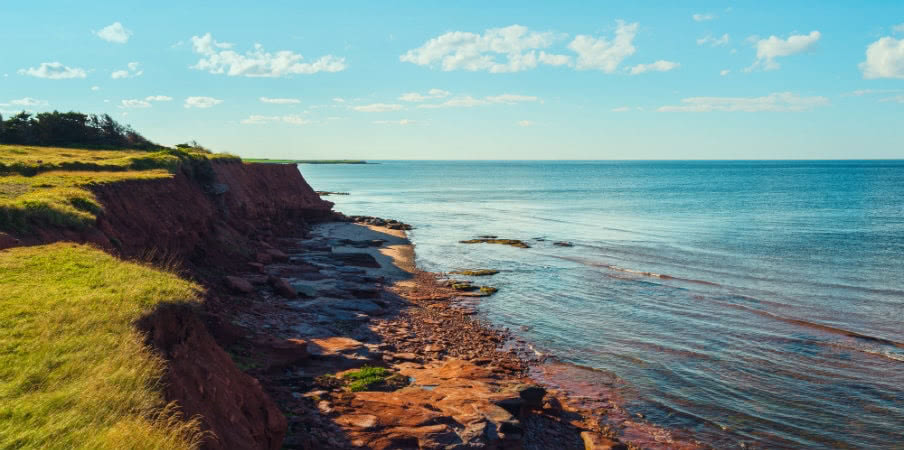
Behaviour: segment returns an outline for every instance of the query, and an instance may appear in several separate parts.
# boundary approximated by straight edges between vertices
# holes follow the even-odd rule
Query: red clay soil
[[[147,334],[147,341],[167,360],[167,371],[164,379],[165,397],[169,400],[177,400],[185,417],[202,416],[207,429],[213,431],[215,435],[205,441],[205,448],[217,449],[256,448],[277,449],[281,447],[287,425],[286,419],[271,399],[264,393],[258,380],[237,369],[230,356],[214,341],[204,324],[189,307],[169,305],[159,309],[138,323],[138,328]]]

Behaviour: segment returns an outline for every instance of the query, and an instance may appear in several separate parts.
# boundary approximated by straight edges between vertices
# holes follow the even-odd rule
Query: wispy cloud
[[[530,31],[526,26],[512,25],[507,27],[487,29],[482,34],[459,31],[449,32],[431,39],[418,48],[410,50],[399,57],[400,61],[407,62],[422,66],[438,66],[445,71],[463,70],[470,71],[486,71],[494,73],[516,72],[536,68],[539,64],[558,65],[567,63],[568,58],[561,55],[550,55],[541,50],[552,46],[560,36],[555,33]]]
[[[567,41],[568,34],[548,31],[541,32],[533,31],[522,25],[488,29],[481,33],[458,31],[448,32],[429,40],[421,46],[411,50],[400,56],[401,61],[448,71],[460,70],[499,73],[517,72],[534,69],[541,66],[567,66],[579,70],[597,70],[607,73],[615,73],[622,61],[636,52],[633,43],[639,24],[617,20],[614,37],[578,34],[564,48],[552,49],[556,45],[560,45]]]
[[[45,62],[36,67],[18,70],[19,74],[38,78],[51,79],[63,79],[86,78],[87,72],[83,69],[66,66],[59,62]]]
[[[432,99],[443,98],[447,97],[452,94],[448,91],[443,90],[434,88],[429,90],[426,94],[423,94],[415,92],[411,92],[403,94],[399,98],[399,100],[409,102],[421,102]]]
[[[749,71],[761,66],[765,70],[774,70],[780,68],[779,64],[775,60],[776,58],[789,56],[807,51],[814,47],[821,37],[820,32],[815,30],[806,35],[791,35],[786,40],[774,35],[764,39],[759,39],[755,41],[755,46],[757,50],[757,58],[753,65],[747,69]]]
[[[709,45],[713,47],[724,46],[728,44],[730,40],[730,37],[728,33],[726,33],[721,36],[717,38],[711,35],[707,35],[703,37],[696,40],[697,45]]]
[[[301,102],[300,99],[292,98],[278,98],[260,97],[259,100],[264,103],[275,104],[298,104]]]
[[[404,126],[409,125],[416,123],[416,121],[408,119],[402,119],[400,120],[381,120],[373,121],[374,124],[391,125],[400,125]]]
[[[201,96],[191,96],[186,98],[184,104],[184,108],[188,109],[193,108],[198,108],[203,109],[212,107],[219,104],[223,103],[223,100],[211,97]]]
[[[397,104],[373,103],[375,104],[361,105],[353,106],[352,109],[356,111],[363,112],[385,112],[402,110],[404,107],[403,105]]]
[[[630,73],[633,75],[641,74],[649,72],[666,72],[677,68],[681,65],[675,62],[661,60],[648,64],[639,64],[630,68]]]
[[[717,17],[715,14],[709,13],[697,13],[692,15],[692,19],[697,22],[703,22],[713,20]]]
[[[293,125],[306,125],[314,122],[307,119],[301,116],[297,115],[269,116],[263,115],[252,115],[241,121],[242,124],[251,125],[277,123],[283,123]]]
[[[418,108],[432,109],[441,108],[470,107],[497,104],[513,104],[525,102],[534,102],[539,101],[539,97],[514,94],[501,94],[501,95],[482,97],[484,98],[477,98],[468,95],[455,97],[441,103],[430,103],[418,105]]]
[[[636,49],[633,45],[633,40],[637,33],[638,23],[628,23],[618,20],[615,35],[611,41],[602,36],[598,38],[587,35],[578,35],[567,47],[578,54],[575,68],[581,70],[597,70],[607,73],[614,73],[624,59],[634,54]]]
[[[40,100],[29,97],[26,97],[21,99],[11,100],[10,99],[9,104],[19,106],[30,107],[41,106],[45,106],[49,103],[45,100]]]
[[[133,32],[127,29],[119,22],[114,22],[113,24],[109,25],[94,33],[97,36],[101,39],[112,43],[123,44],[127,43]]]
[[[680,105],[661,106],[657,111],[664,112],[711,112],[715,111],[728,112],[761,112],[765,111],[778,112],[793,112],[808,111],[815,108],[829,105],[829,99],[821,96],[805,97],[789,92],[782,92],[760,97],[693,97],[682,99]]]
[[[131,62],[127,64],[127,69],[122,70],[118,70],[111,73],[111,79],[117,79],[134,78],[142,75],[144,71],[139,69],[140,64],[137,62]]]
[[[206,71],[213,74],[225,74],[229,76],[262,77],[281,77],[302,74],[312,74],[320,72],[338,72],[343,70],[347,67],[344,58],[328,55],[322,57],[312,62],[303,62],[303,55],[285,49],[274,53],[267,52],[260,44],[255,44],[253,49],[242,54],[232,50],[233,44],[215,41],[209,32],[204,35],[192,37],[193,51],[203,57],[191,68]]]

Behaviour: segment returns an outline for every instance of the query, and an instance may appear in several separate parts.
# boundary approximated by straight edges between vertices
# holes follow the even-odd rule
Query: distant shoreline
[[[254,163],[277,164],[373,164],[375,163],[370,163],[364,160],[304,160],[282,159],[251,158],[250,158],[243,158],[243,162]]]

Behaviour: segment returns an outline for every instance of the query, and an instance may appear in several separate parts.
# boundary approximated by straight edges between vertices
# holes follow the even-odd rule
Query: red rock
[[[606,437],[600,434],[587,431],[579,433],[584,443],[585,450],[627,450],[628,448],[625,444]]]
[[[247,280],[243,278],[234,276],[225,276],[225,282],[226,286],[231,290],[241,293],[250,293],[254,291],[252,284]]]
[[[249,261],[248,266],[254,270],[261,273],[264,273],[264,265],[258,262],[250,262]]]
[[[265,360],[268,369],[281,368],[292,366],[307,360],[310,354],[308,350],[307,341],[300,339],[290,339],[282,340],[274,338],[263,340],[255,341],[255,350]]]
[[[284,279],[279,277],[272,276],[267,279],[269,284],[273,287],[274,291],[281,296],[287,298],[293,298],[297,297],[297,293],[295,289]]]
[[[271,257],[273,261],[280,262],[289,262],[289,257],[285,253],[275,248],[271,248],[266,250],[265,249],[265,253]]]
[[[255,259],[258,263],[265,264],[269,264],[273,262],[273,260],[272,256],[267,253],[263,252],[259,253],[257,253]]]

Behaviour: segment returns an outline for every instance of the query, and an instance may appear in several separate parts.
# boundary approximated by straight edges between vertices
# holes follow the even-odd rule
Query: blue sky
[[[471,2],[327,2],[267,1],[250,8],[248,2],[189,2],[35,1],[2,4],[0,11],[0,112],[62,110],[108,113],[167,146],[194,139],[211,148],[251,157],[402,159],[723,159],[904,158],[904,1],[597,2]]]

